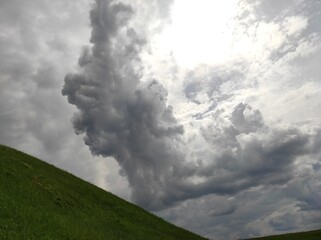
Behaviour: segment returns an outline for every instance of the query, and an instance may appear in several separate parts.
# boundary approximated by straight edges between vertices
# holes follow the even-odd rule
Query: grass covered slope
[[[35,158],[13,149],[0,145],[0,239],[96,239],[143,239],[185,240],[192,239],[204,239],[194,234],[174,226],[138,207],[68,173]]]
[[[296,233],[292,233],[280,235],[264,237],[249,239],[252,240],[321,240],[321,230],[317,230],[313,231]]]

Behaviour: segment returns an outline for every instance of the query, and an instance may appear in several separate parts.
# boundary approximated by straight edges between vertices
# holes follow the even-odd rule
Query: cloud
[[[300,157],[308,155],[316,139],[315,133],[308,133],[294,126],[285,128],[271,127],[266,124],[260,111],[245,103],[238,103],[232,108],[218,108],[224,100],[213,97],[223,95],[223,86],[234,77],[234,81],[243,75],[237,71],[229,73],[216,73],[205,87],[208,97],[205,102],[210,102],[212,107],[207,110],[208,114],[203,118],[210,124],[203,124],[199,129],[200,136],[186,140],[183,127],[174,116],[172,107],[167,104],[167,91],[156,79],[144,80],[144,71],[140,55],[146,46],[146,39],[135,31],[131,21],[135,8],[125,4],[97,0],[91,14],[92,33],[91,38],[92,48],[85,48],[79,60],[80,72],[67,75],[62,93],[68,97],[69,102],[79,108],[73,119],[75,133],[84,134],[84,140],[94,155],[111,156],[116,159],[126,176],[132,189],[132,200],[148,209],[162,209],[182,201],[210,194],[225,195],[232,195],[253,187],[285,184],[294,178],[294,164]],[[185,89],[185,95],[196,104],[202,104],[196,100],[194,95],[204,91],[201,82],[190,80]],[[233,213],[234,207],[214,214],[222,214]],[[200,150],[188,146],[198,145],[197,141],[205,144]]]
[[[200,163],[194,174],[204,181],[195,185],[194,197],[198,197],[205,194],[215,193],[224,195],[233,194],[251,187],[265,185],[284,184],[293,178],[293,170],[296,159],[311,152],[310,144],[318,140],[315,135],[305,133],[296,128],[286,128],[282,129],[270,128],[264,123],[260,112],[244,104],[238,104],[228,118],[218,115],[215,116],[215,122],[211,122],[208,127],[202,127],[202,136],[208,146],[198,155],[203,156],[208,156],[200,159]],[[192,195],[192,186],[187,192]],[[203,139],[197,139],[193,141],[200,141]]]
[[[11,146],[47,161],[89,181],[107,187],[115,193],[127,198],[128,189],[126,182],[120,187],[103,184],[101,178],[111,178],[118,183],[123,181],[122,177],[117,174],[119,167],[112,159],[102,165],[110,165],[109,174],[100,174],[102,164],[98,164],[99,158],[93,158],[81,139],[75,135],[70,122],[74,109],[65,100],[61,93],[65,73],[73,68],[79,54],[79,50],[88,39],[90,32],[88,25],[89,2],[85,1],[71,2],[65,3],[61,1],[46,1],[33,0],[26,2],[15,0],[13,1],[1,1],[0,14],[0,55],[6,60],[0,61],[0,143]]]
[[[0,54],[7,60],[0,63],[0,142],[20,149],[37,156],[138,204],[177,224],[210,238],[235,239],[261,235],[320,228],[320,156],[320,68],[321,46],[319,1],[285,1],[238,1],[236,16],[224,29],[224,34],[205,28],[200,32],[214,31],[210,36],[231,37],[228,41],[206,41],[215,49],[223,50],[227,45],[230,53],[220,56],[215,63],[205,63],[185,69],[175,57],[175,49],[157,48],[163,32],[172,22],[171,1],[98,1],[90,7],[87,1],[72,2],[31,0],[27,3],[15,0],[0,2]],[[185,56],[199,49],[186,40],[184,52]],[[187,35],[195,33],[192,28],[187,28]],[[207,55],[213,54],[202,47]]]
[[[214,217],[228,215],[232,214],[236,211],[236,207],[232,205],[226,204],[225,204],[221,206],[217,206],[217,209],[214,210],[210,212],[210,216]]]
[[[296,219],[294,214],[287,213],[283,214],[282,213],[278,216],[273,217],[275,218],[270,219],[269,223],[273,228],[276,231],[286,231],[294,229],[297,227],[297,223],[298,219]]]
[[[237,17],[238,24],[235,33],[238,41],[245,45],[242,38],[250,37],[250,49],[237,58],[218,65],[195,67],[192,71],[186,72],[183,93],[190,102],[186,107],[190,113],[183,116],[185,131],[189,137],[188,146],[194,150],[186,151],[189,158],[194,158],[198,168],[193,179],[194,183],[200,183],[200,188],[204,187],[193,201],[205,202],[209,193],[237,198],[240,207],[229,217],[215,221],[205,218],[201,208],[210,209],[210,202],[204,203],[203,208],[190,204],[188,208],[182,203],[173,210],[162,211],[170,220],[174,211],[177,218],[173,221],[210,237],[235,239],[263,235],[273,234],[302,229],[315,229],[320,228],[319,220],[320,210],[317,199],[319,171],[320,152],[319,148],[320,116],[318,95],[320,91],[320,85],[317,81],[319,74],[315,64],[320,58],[320,29],[315,25],[321,14],[312,9],[320,3],[312,2],[305,4],[299,1],[290,3],[286,1],[263,8],[264,2],[260,4],[242,1],[245,12]],[[290,216],[299,220],[286,224],[285,219]],[[211,174],[217,176],[210,185]],[[297,22],[289,27],[289,20]],[[206,176],[202,171],[203,167],[208,171]],[[216,188],[215,182],[220,185],[222,189]],[[187,220],[182,222],[177,216]],[[205,187],[207,182],[212,188]],[[261,199],[256,202],[253,198]],[[198,216],[203,216],[201,221]]]
[[[85,133],[84,140],[94,155],[111,156],[117,160],[125,173],[133,190],[132,196],[135,201],[146,207],[156,205],[152,202],[162,198],[155,196],[161,194],[161,187],[164,175],[175,162],[179,161],[180,156],[173,149],[172,145],[183,132],[183,128],[177,123],[170,106],[166,104],[167,91],[155,79],[140,85],[142,70],[139,54],[144,44],[144,39],[138,36],[134,30],[128,25],[128,21],[133,13],[133,8],[128,5],[106,1],[97,1],[91,13],[91,24],[93,28],[91,39],[93,45],[90,54],[86,48],[78,63],[82,69],[80,73],[67,75],[62,93],[67,96],[70,103],[76,105],[80,111],[72,118],[76,133]]]

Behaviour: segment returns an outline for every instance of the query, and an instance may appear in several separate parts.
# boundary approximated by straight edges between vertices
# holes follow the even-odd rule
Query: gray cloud
[[[295,219],[295,216],[287,214],[281,216],[270,220],[269,222],[271,226],[272,226],[275,231],[287,231],[295,229],[297,226],[297,219]]]
[[[161,204],[152,202],[161,200],[161,187],[166,178],[163,174],[169,172],[170,167],[180,160],[179,154],[173,149],[172,142],[183,133],[183,129],[176,121],[171,107],[166,105],[166,90],[155,80],[140,85],[142,70],[139,54],[145,42],[131,27],[126,24],[133,13],[132,7],[123,4],[110,1],[96,1],[96,5],[91,12],[91,23],[93,28],[91,39],[93,46],[90,53],[86,48],[78,61],[82,71],[78,74],[71,74],[66,76],[65,83],[62,93],[68,96],[68,101],[80,110],[72,119],[76,133],[85,133],[84,140],[94,155],[111,156],[115,157],[125,173],[133,190],[132,199],[144,207],[150,207]]]
[[[0,142],[15,147],[52,163],[127,199],[131,191],[131,199],[145,208],[157,210],[157,214],[179,225],[211,238],[231,239],[320,228],[321,207],[320,202],[321,157],[320,102],[320,14],[318,1],[283,1],[276,3],[263,1],[259,4],[249,1],[239,1],[242,11],[237,17],[236,37],[248,37],[255,52],[216,66],[199,66],[185,73],[175,62],[174,55],[164,61],[153,56],[152,43],[165,25],[170,23],[170,1],[125,0],[123,4],[115,1],[98,1],[88,18],[89,4],[86,0],[74,2],[31,0],[27,2],[14,0],[0,2],[0,55],[6,60],[0,62]],[[92,32],[91,43],[83,47],[90,37],[90,24]],[[72,105],[60,94],[64,83],[63,91]],[[73,119],[74,132],[69,120]],[[75,73],[65,74],[75,68]],[[82,137],[90,149],[84,146]],[[83,49],[79,58],[79,49]]]
[[[167,91],[157,80],[141,81],[144,71],[139,55],[145,46],[144,37],[137,34],[131,24],[130,19],[134,12],[132,7],[123,4],[97,0],[91,14],[92,33],[91,37],[92,49],[85,48],[79,60],[80,73],[67,75],[62,93],[68,97],[69,103],[76,105],[79,111],[74,116],[73,123],[76,133],[84,135],[84,140],[94,155],[111,156],[116,159],[127,177],[132,190],[132,200],[148,209],[161,209],[183,200],[201,197],[208,194],[232,195],[252,187],[285,184],[293,178],[294,163],[300,157],[308,154],[317,137],[310,133],[306,133],[295,127],[283,128],[271,128],[264,121],[261,112],[244,103],[237,104],[231,113],[226,113],[220,109],[211,109],[212,120],[210,125],[201,127],[200,137],[207,147],[199,156],[206,156],[203,160],[193,153],[196,149],[188,149],[184,144],[184,130],[174,117],[172,107],[167,105]],[[214,101],[213,95],[220,95],[220,86],[233,76],[237,79],[240,74],[222,74],[212,78],[215,83],[209,90],[210,101]],[[198,89],[189,85],[185,89],[185,94],[189,95]],[[236,209],[232,208],[215,214],[221,215],[232,213]]]
[[[215,68],[208,66],[200,66],[187,73],[184,80],[184,94],[187,99],[197,104],[201,104],[209,100],[212,104],[211,107],[211,111],[216,107],[218,103],[229,99],[233,95],[224,91],[225,86],[229,84],[232,88],[236,89],[240,88],[242,84],[245,84],[242,80],[246,71],[246,67],[244,63],[236,63],[227,71],[226,66],[216,66]],[[204,99],[204,93],[206,97]]]
[[[301,132],[300,130],[295,128],[283,129],[272,129],[265,125],[259,111],[252,108],[244,104],[239,104],[233,111],[228,121],[221,119],[221,116],[216,116],[216,124],[211,125],[202,129],[203,137],[209,145],[205,151],[211,152],[209,163],[200,164],[194,174],[202,179],[206,179],[202,183],[190,185],[186,185],[186,193],[190,194],[190,197],[197,197],[208,193],[225,194],[233,194],[253,186],[281,184],[285,183],[293,178],[293,169],[295,160],[299,157],[311,153],[310,144],[315,142],[315,136]]]
[[[0,2],[0,54],[2,58],[0,62],[0,143],[11,146],[47,161],[89,181],[104,186],[99,178],[105,177],[99,175],[99,158],[92,159],[90,152],[83,144],[82,140],[74,134],[70,121],[74,109],[65,100],[61,93],[61,88],[66,71],[73,68],[80,48],[87,40],[89,35],[88,20],[89,3],[85,0],[70,2],[39,0],[33,0],[26,2],[18,0],[8,1]],[[128,191],[125,187],[118,188],[108,186],[109,189],[124,197]],[[109,159],[109,166],[116,171],[120,168]],[[121,179],[116,172],[109,175],[113,177],[114,181]],[[77,158],[77,165],[73,160]]]
[[[227,215],[233,214],[236,210],[236,206],[228,204],[224,203],[226,204],[224,204],[220,206],[216,206],[217,209],[211,211],[210,214],[211,217],[215,217]]]

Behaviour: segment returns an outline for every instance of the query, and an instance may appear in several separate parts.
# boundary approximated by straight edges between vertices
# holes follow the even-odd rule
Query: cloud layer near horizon
[[[26,6],[17,6],[18,1],[3,1],[1,52],[9,61],[1,62],[1,120],[0,141],[43,157],[52,163],[62,158],[60,165],[125,197],[129,197],[125,178],[128,182],[132,201],[150,210],[157,210],[159,215],[179,225],[209,237],[234,239],[286,231],[311,229],[320,227],[321,206],[320,201],[321,158],[320,101],[320,69],[317,64],[321,57],[320,12],[315,10],[319,4],[316,0],[308,3],[282,1],[277,4],[263,2],[237,1],[237,8],[229,27],[235,40],[231,44],[231,56],[204,62],[191,67],[182,65],[174,49],[157,48],[155,44],[161,37],[165,29],[172,24],[170,20],[172,2],[144,1],[127,1],[121,2],[97,0],[90,12],[91,38],[86,26],[89,6],[85,1],[66,5],[58,1],[49,11],[50,3],[45,1],[41,5],[35,0]],[[81,140],[72,133],[69,122],[72,112],[76,112],[72,120],[75,132],[81,135],[95,157],[91,159]],[[62,92],[77,109],[69,107],[61,95],[61,88],[64,83]],[[82,19],[83,28],[75,29],[79,24],[75,19]],[[48,10],[52,15],[40,15]],[[48,31],[49,21],[54,23]],[[55,13],[64,10],[58,17]],[[77,57],[80,48],[83,54]],[[90,44],[84,46],[89,38]]]

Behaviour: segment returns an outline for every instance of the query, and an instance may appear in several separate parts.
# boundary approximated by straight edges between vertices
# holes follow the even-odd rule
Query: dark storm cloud
[[[66,76],[65,83],[62,93],[68,96],[68,101],[76,106],[80,110],[73,119],[74,128],[77,133],[85,133],[84,141],[89,146],[92,153],[98,155],[115,157],[125,173],[133,190],[132,197],[138,203],[146,207],[150,207],[161,204],[151,202],[163,198],[158,194],[162,194],[162,186],[166,180],[164,174],[170,171],[170,167],[180,160],[179,154],[175,152],[172,142],[184,132],[182,126],[178,125],[173,115],[172,108],[166,105],[167,91],[155,79],[140,85],[142,69],[139,57],[140,50],[144,45],[144,40],[137,35],[135,31],[126,24],[133,13],[132,7],[127,5],[110,1],[97,1],[90,15],[93,29],[91,39],[93,46],[91,50],[85,49],[79,61],[82,71],[78,74],[71,74]]]
[[[216,116],[215,123],[207,127],[203,128],[202,133],[204,138],[209,145],[208,151],[212,152],[210,163],[202,163],[193,171],[194,176],[205,180],[201,183],[195,183],[186,181],[181,183],[180,190],[181,195],[176,197],[183,199],[199,197],[206,194],[215,193],[219,195],[225,195],[234,194],[254,186],[266,185],[283,184],[294,178],[293,171],[294,163],[297,157],[307,154],[311,151],[310,144],[315,141],[314,137],[304,133],[295,128],[281,129],[271,129],[265,125],[260,112],[245,104],[238,104],[231,114],[228,121],[220,125],[222,116]]]
[[[273,181],[284,180],[288,177],[286,173],[291,173],[290,169],[292,164],[297,156],[308,153],[309,149],[309,135],[306,134],[295,128],[281,129],[272,129],[265,125],[260,112],[242,103],[237,105],[229,118],[231,122],[225,126],[211,126],[203,129],[203,134],[208,143],[212,144],[212,148],[217,148],[215,153],[220,153],[216,165],[216,170],[221,168],[225,170],[229,169],[231,173],[235,173],[240,177],[245,177],[243,184],[250,180],[249,182],[257,182],[247,178],[258,178],[257,181]],[[279,171],[283,173],[284,174],[278,174]]]
[[[296,128],[271,128],[265,124],[259,111],[252,108],[245,104],[238,104],[228,118],[219,115],[215,116],[215,120],[214,124],[204,128],[202,132],[205,140],[209,145],[208,151],[213,153],[208,158],[213,160],[209,163],[201,163],[193,173],[196,178],[203,179],[203,183],[184,182],[180,187],[181,199],[194,198],[213,193],[220,195],[233,195],[255,186],[272,186],[285,184],[295,178],[295,163],[300,156],[309,156],[313,151],[313,146],[318,140],[317,133],[306,133]]]

